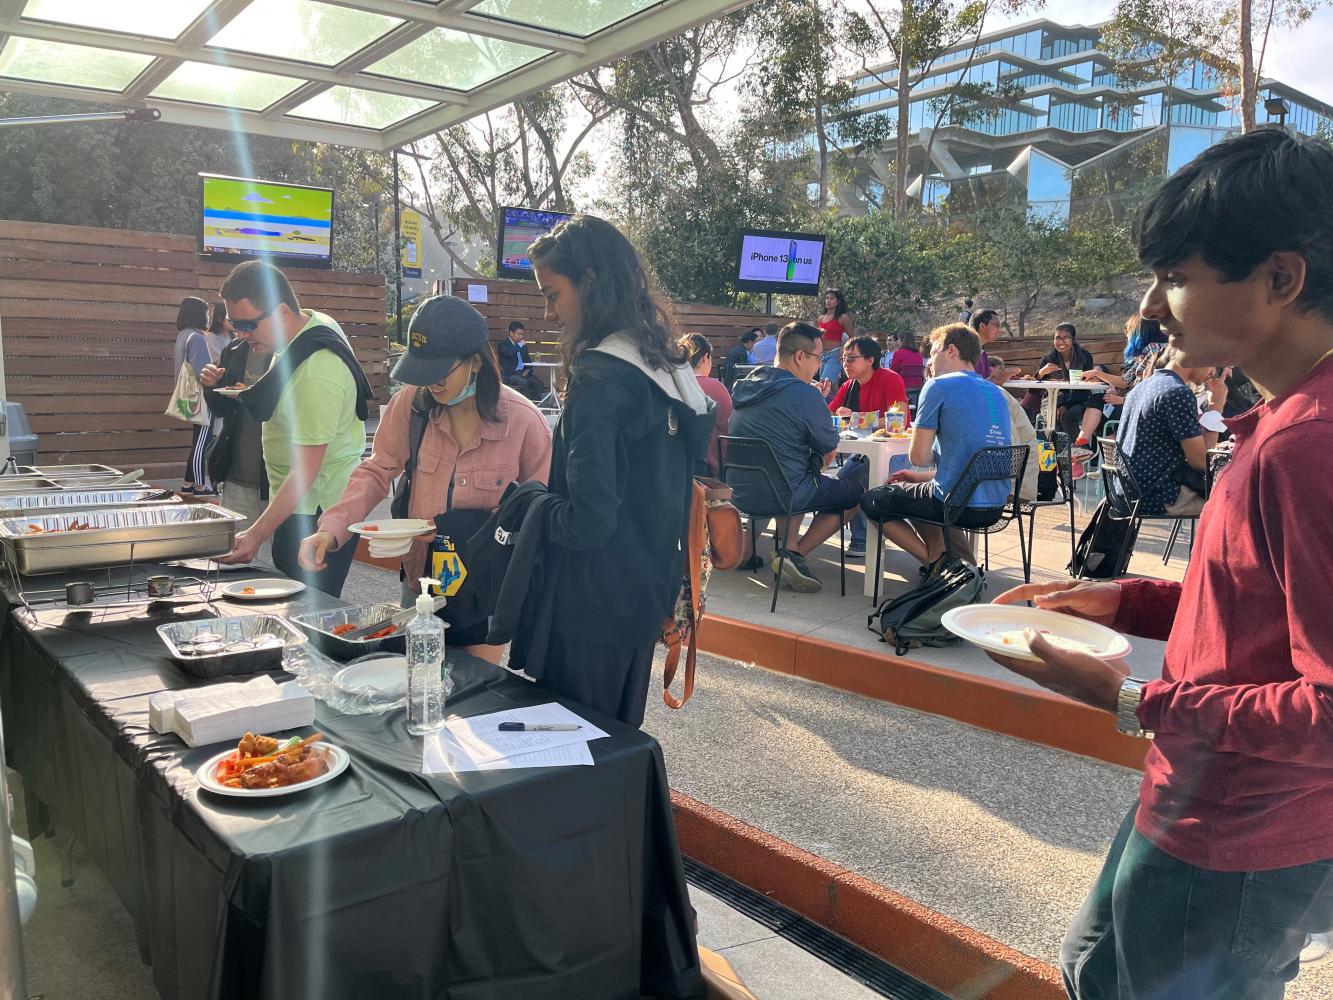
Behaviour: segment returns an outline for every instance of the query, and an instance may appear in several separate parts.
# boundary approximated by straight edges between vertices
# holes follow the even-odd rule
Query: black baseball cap
[[[417,386],[435,385],[444,379],[460,359],[479,354],[485,350],[488,342],[486,320],[476,309],[463,300],[451,295],[441,295],[426,299],[414,313],[409,325],[407,349],[394,368],[391,378],[402,383]]]

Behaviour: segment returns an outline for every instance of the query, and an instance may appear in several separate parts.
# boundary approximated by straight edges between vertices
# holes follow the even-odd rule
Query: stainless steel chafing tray
[[[218,506],[182,504],[140,508],[119,508],[0,519],[0,542],[15,571],[26,576],[80,569],[219,555],[231,550],[241,516]]]
[[[275,615],[252,615],[228,618],[206,619],[165,624],[156,629],[171,656],[188,674],[204,679],[280,668],[284,648],[306,643],[306,637],[283,618]]]
[[[103,464],[67,464],[63,465],[43,465],[35,467],[32,474],[48,477],[80,477],[91,476],[101,478],[114,478],[121,475],[121,470]]]
[[[106,475],[89,475],[72,477],[31,476],[13,477],[0,477],[0,495],[10,495],[48,493],[66,490],[86,491],[106,487],[118,477]],[[148,488],[150,485],[140,480],[117,484],[116,488]]]
[[[79,510],[89,510],[102,508],[135,507],[141,509],[146,507],[181,504],[182,500],[170,491],[147,488],[100,489],[81,491],[67,490],[28,494],[0,495],[0,517],[30,517],[36,515],[62,513]]]

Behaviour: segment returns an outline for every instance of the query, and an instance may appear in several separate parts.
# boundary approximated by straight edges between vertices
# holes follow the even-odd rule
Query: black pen
[[[520,722],[501,722],[498,727],[499,731],[505,732],[540,731],[548,732],[557,731],[575,731],[581,729],[581,725],[567,724],[528,724]]]

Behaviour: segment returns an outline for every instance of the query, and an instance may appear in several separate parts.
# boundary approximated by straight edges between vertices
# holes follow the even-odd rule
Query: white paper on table
[[[587,742],[566,744],[560,747],[478,763],[445,731],[424,740],[422,773],[455,773],[537,767],[594,765],[593,759]]]
[[[488,286],[484,284],[470,284],[467,285],[467,301],[484,303],[488,302]]]
[[[606,733],[558,703],[548,703],[466,718],[449,719],[446,728],[454,740],[474,762],[481,763],[521,754],[526,754],[607,737]],[[501,722],[519,722],[531,725],[537,724],[578,725],[580,729],[564,731],[500,731],[498,727]]]

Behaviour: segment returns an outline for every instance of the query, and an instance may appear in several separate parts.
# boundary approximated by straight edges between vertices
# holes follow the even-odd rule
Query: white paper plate
[[[307,585],[298,581],[279,578],[236,581],[222,588],[220,594],[231,599],[241,601],[279,601],[295,595],[305,590]],[[254,593],[245,593],[246,588],[252,589]]]
[[[370,556],[377,558],[391,558],[401,556],[408,552],[416,536],[410,536],[402,540],[392,539],[383,540],[373,539],[369,542],[368,549]]]
[[[336,685],[347,691],[365,688],[373,689],[382,698],[405,697],[407,692],[407,662],[405,656],[395,655],[372,659],[350,665],[336,672],[333,678]]]
[[[400,540],[434,532],[435,527],[433,522],[422,519],[381,519],[358,522],[349,526],[349,531],[370,539]]]
[[[1030,626],[1046,633],[1046,637],[1059,645],[1107,659],[1123,657],[1130,652],[1131,646],[1125,637],[1105,626],[1048,610],[1016,605],[980,604],[951,609],[942,616],[942,624],[956,635],[988,651],[1020,659],[1038,661],[1030,652],[1022,631]]]
[[[247,389],[215,388],[212,391],[225,398],[236,398],[243,392]]]
[[[215,770],[218,764],[236,750],[233,746],[211,758],[198,769],[196,776],[202,788],[219,795],[244,798],[277,797],[305,790],[330,781],[346,770],[350,762],[349,755],[340,748],[321,741],[320,745],[329,756],[330,768],[324,774],[303,783],[277,788],[246,789],[229,787],[218,782],[215,777]]]

